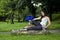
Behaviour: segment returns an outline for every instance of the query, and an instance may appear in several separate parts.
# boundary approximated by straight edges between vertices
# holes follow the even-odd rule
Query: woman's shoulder
[[[49,18],[49,16],[44,16],[47,18]]]
[[[47,19],[50,19],[48,18],[50,17],[46,16]]]

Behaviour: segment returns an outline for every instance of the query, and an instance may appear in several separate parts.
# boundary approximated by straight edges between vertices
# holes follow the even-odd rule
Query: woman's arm
[[[46,27],[46,28],[50,26],[51,22],[49,17],[47,17],[48,23]]]
[[[36,18],[32,19],[34,20],[38,20],[42,18],[40,17]]]

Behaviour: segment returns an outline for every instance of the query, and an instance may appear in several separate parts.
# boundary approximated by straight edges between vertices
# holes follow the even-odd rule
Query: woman
[[[37,18],[34,18],[33,20],[29,20],[29,25],[26,27],[22,29],[16,30],[20,32],[21,31],[25,32],[23,31],[35,30],[44,30],[49,27],[51,23],[50,20],[50,19],[45,12],[46,11],[41,11],[41,16]],[[35,20],[41,20],[41,22],[36,22]],[[17,32],[14,30],[12,30],[12,32]],[[33,23],[33,27],[32,25]]]

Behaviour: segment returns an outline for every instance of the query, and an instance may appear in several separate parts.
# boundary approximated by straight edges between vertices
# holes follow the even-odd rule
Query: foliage
[[[36,16],[38,12],[38,15],[41,10],[40,11],[41,8],[39,6],[39,9],[38,7],[36,11],[36,7],[35,9],[33,5],[32,7],[31,1],[36,1],[33,3],[37,3],[41,2],[43,4],[42,7],[44,9],[48,12],[46,13],[50,13],[49,14],[52,19],[52,15],[50,15],[54,12],[59,11],[59,5],[56,4],[60,4],[59,1],[60,0],[55,1],[57,0],[45,0],[47,1],[43,0],[0,0],[0,16],[4,16],[3,17],[7,16],[9,18],[12,13],[14,13],[14,18],[16,19],[20,18],[19,19],[21,18],[22,20],[26,15],[33,14],[31,15]],[[54,2],[54,3],[53,4],[53,2]]]
[[[7,18],[9,16],[10,17],[11,13],[14,13],[14,16],[16,19],[17,17],[22,17],[25,16],[27,13],[28,12],[28,8],[27,7],[25,7],[25,10],[21,10],[24,9],[24,6],[21,7],[19,7],[19,4],[18,4],[19,0],[0,0],[0,15],[3,16],[7,15]],[[26,11],[25,11],[26,10]]]

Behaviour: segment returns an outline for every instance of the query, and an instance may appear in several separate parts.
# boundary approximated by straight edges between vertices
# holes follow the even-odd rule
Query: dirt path
[[[60,33],[60,30],[49,30],[49,32],[54,33]]]
[[[58,34],[60,34],[60,30],[47,30],[51,33]],[[11,34],[11,32],[0,32],[0,34]]]

